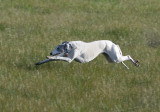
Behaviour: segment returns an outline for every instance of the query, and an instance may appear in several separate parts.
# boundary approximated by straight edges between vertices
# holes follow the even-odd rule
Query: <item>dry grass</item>
[[[65,1],[61,0],[9,0],[0,0],[0,56],[0,110],[3,112],[28,112],[32,111],[47,112],[99,112],[160,112],[160,78],[159,74],[160,60],[160,23],[159,0],[104,0],[100,1],[96,0],[69,0]],[[124,54],[129,54],[134,58],[139,59],[141,64],[139,68],[134,67],[130,62],[124,62],[129,66],[130,70],[126,70],[121,64],[108,64],[103,56],[101,55],[91,62],[85,64],[81,64],[74,62],[70,64],[63,62],[51,62],[38,67],[35,67],[34,63],[43,60],[54,47],[63,41],[78,40],[89,41],[106,39],[107,40],[111,40],[120,45]]]

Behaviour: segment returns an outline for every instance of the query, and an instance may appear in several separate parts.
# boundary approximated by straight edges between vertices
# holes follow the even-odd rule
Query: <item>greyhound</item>
[[[58,60],[65,61],[70,63],[74,60],[81,63],[85,63],[91,61],[95,58],[100,54],[103,54],[106,58],[108,62],[113,63],[121,63],[128,69],[129,69],[127,65],[123,63],[125,62],[124,61],[130,60],[134,65],[138,67],[139,65],[137,60],[132,59],[130,55],[124,56],[123,57],[122,52],[119,46],[119,45],[116,44],[109,40],[100,40],[96,41],[90,42],[89,43],[81,41],[72,41],[68,42],[66,41],[62,43],[63,44],[57,46],[50,54],[52,56],[47,56],[47,59],[43,61],[36,63],[36,65],[38,65],[51,61],[60,61]]]

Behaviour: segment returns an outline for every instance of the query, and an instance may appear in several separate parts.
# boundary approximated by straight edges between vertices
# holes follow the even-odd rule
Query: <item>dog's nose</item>
[[[52,53],[49,54],[52,55]]]

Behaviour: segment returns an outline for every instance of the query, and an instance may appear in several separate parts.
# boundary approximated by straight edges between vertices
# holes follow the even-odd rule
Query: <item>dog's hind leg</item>
[[[108,54],[104,53],[103,54],[106,58],[107,61],[111,63],[114,62],[119,63],[119,61],[115,61],[114,58],[112,61],[112,59]],[[121,63],[128,69],[130,68],[122,61]],[[120,58],[122,56],[120,52]],[[113,60],[114,60],[114,61],[113,62]]]
[[[118,63],[129,60],[136,66],[138,67],[139,66],[138,61],[133,60],[130,55],[126,55],[128,56],[119,56],[116,61]],[[126,65],[124,63],[121,64]]]
[[[122,52],[119,46],[119,45],[116,46],[119,48],[119,52],[121,56],[121,57],[125,57],[125,59],[123,60],[130,60],[135,66],[139,66],[138,61],[137,60],[133,60],[130,55],[127,55],[128,58],[126,58],[126,56],[122,56]],[[122,64],[125,66],[126,66],[123,62],[122,60]]]
[[[130,68],[125,64],[123,63],[125,62],[120,62],[128,69]]]
[[[116,63],[122,63],[128,70],[128,68],[124,63],[124,61],[130,60],[135,66],[139,66],[138,61],[133,60],[130,55],[124,56],[123,57],[122,52],[119,46],[118,45],[114,45],[111,52],[109,52],[109,55],[112,60]]]
[[[119,52],[122,57],[122,52],[119,46],[119,45],[116,46],[119,48]],[[122,61],[121,63],[128,69],[130,68]]]

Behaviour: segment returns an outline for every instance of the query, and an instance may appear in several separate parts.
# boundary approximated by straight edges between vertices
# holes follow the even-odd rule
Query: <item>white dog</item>
[[[70,63],[74,60],[79,62],[81,63],[85,63],[90,61],[97,57],[99,54],[103,54],[109,62],[120,63],[120,62],[128,69],[129,69],[123,62],[123,61],[130,60],[135,66],[139,66],[138,62],[137,60],[133,60],[130,55],[124,56],[123,56],[119,46],[115,44],[111,41],[107,40],[97,40],[99,41],[95,41],[87,43],[82,41],[76,41],[64,42],[60,45],[57,46],[55,50],[54,50],[49,54],[52,56],[47,56],[48,59],[45,60],[37,63],[35,64],[38,65],[51,61],[55,61],[59,60],[66,61]]]

